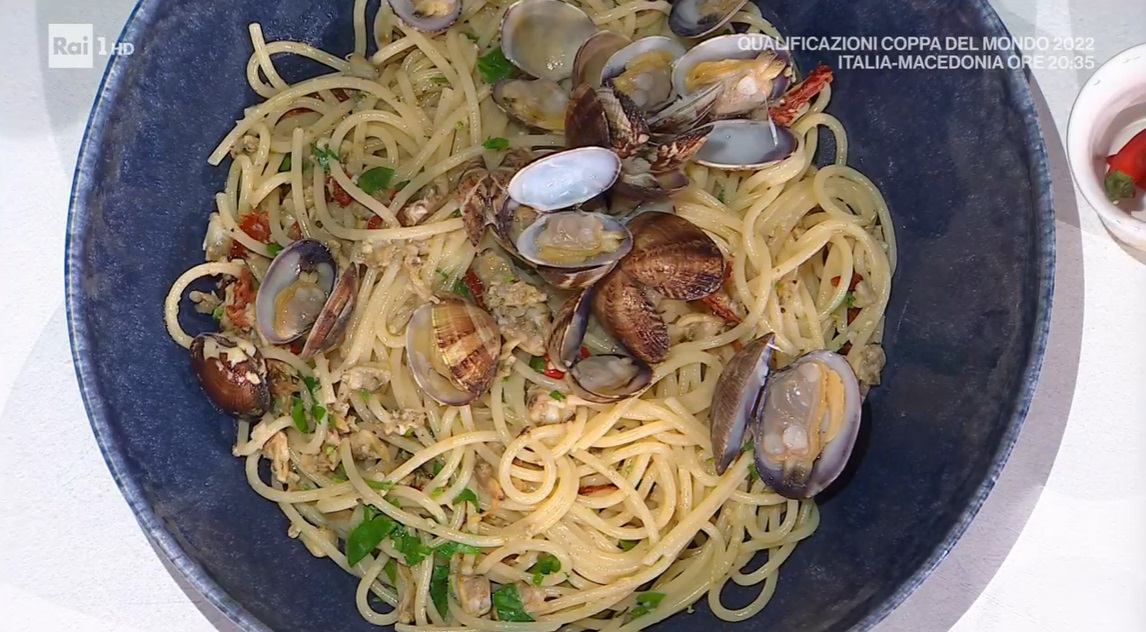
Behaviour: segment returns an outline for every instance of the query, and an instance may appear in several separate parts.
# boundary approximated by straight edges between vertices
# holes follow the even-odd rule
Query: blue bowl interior
[[[846,481],[823,498],[821,529],[784,564],[774,599],[746,628],[804,632],[869,628],[907,595],[951,546],[978,507],[1012,445],[1031,395],[1047,327],[1053,244],[1048,176],[1033,107],[1022,75],[1013,71],[839,70],[829,110],[845,124],[850,141],[849,162],[878,184],[889,202],[899,241],[899,264],[887,318],[887,370],[866,406],[864,433]],[[191,375],[186,352],[166,337],[161,306],[171,281],[201,258],[200,244],[214,193],[224,185],[225,169],[206,166],[205,158],[256,97],[245,82],[249,22],[260,22],[268,39],[300,39],[342,56],[352,49],[350,2],[145,0],[126,30],[136,54],[115,60],[96,105],[76,177],[68,252],[68,301],[77,369],[97,437],[113,471],[145,529],[209,598],[247,628],[372,630],[353,607],[354,580],[328,561],[316,559],[286,535],[287,522],[276,507],[248,489],[241,460],[230,456],[235,424],[212,408]],[[788,35],[1006,35],[983,0],[779,0],[766,10]],[[734,628],[712,617],[702,602],[694,615],[678,615],[657,627],[677,630]],[[277,60],[288,80],[315,74],[320,68],[290,60]],[[837,61],[834,53],[797,53],[800,68]],[[746,605],[756,592],[736,589],[725,597],[734,605]],[[184,324],[195,333],[209,324],[189,318]]]

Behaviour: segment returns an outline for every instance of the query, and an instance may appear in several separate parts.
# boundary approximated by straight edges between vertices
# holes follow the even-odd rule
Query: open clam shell
[[[555,314],[551,333],[547,343],[547,350],[550,360],[563,369],[571,367],[580,356],[580,351],[588,326],[591,310],[592,288],[588,288],[570,297]]]
[[[601,85],[602,70],[613,54],[630,44],[631,40],[627,37],[613,31],[603,30],[596,33],[586,40],[578,50],[574,60],[572,79],[575,87],[586,83],[595,88]]]
[[[610,133],[607,115],[594,87],[588,84],[580,84],[574,90],[569,100],[564,123],[566,146],[572,148],[589,146],[610,147]]]
[[[575,392],[584,399],[599,403],[609,403],[638,395],[652,384],[653,370],[649,364],[637,358],[616,354],[588,356],[574,363],[570,369],[570,374]]]
[[[608,190],[616,180],[621,170],[620,158],[612,151],[603,147],[587,146],[553,153],[538,159],[519,170],[509,182],[508,193],[513,200],[543,213],[571,207],[586,201]]]
[[[772,122],[741,119],[716,121],[700,149],[693,156],[694,161],[705,166],[727,170],[758,169],[785,159],[792,155],[798,147],[798,140],[790,129]]]
[[[789,87],[794,72],[789,51],[777,47],[777,43],[766,35],[756,34],[735,34],[711,38],[691,49],[674,64],[672,81],[677,95],[686,96],[709,85],[718,84],[723,87],[713,107],[713,112],[717,118],[738,115],[758,108],[779,97]]]
[[[328,248],[318,240],[304,239],[293,243],[282,250],[271,263],[257,292],[255,308],[257,325],[261,334],[273,344],[286,344],[308,332],[321,314],[334,286],[336,275],[336,263]]]
[[[862,399],[857,378],[845,357],[831,351],[814,351],[799,358],[787,368],[768,376],[763,400],[758,405],[753,431],[757,471],[768,486],[785,497],[798,499],[811,498],[826,488],[841,474],[850,457],[860,427]]]
[[[534,77],[558,81],[571,77],[577,50],[598,30],[592,20],[580,9],[559,0],[518,0],[506,12],[502,20],[500,33],[503,53],[516,66]]]
[[[769,334],[746,345],[727,363],[716,384],[709,413],[711,439],[715,467],[718,474],[722,474],[742,450],[750,426],[765,392],[765,387],[770,371],[773,335]]]
[[[455,23],[461,14],[462,0],[389,0],[390,5],[396,16],[406,24],[418,30],[429,33],[435,33],[445,30]]]
[[[747,2],[747,0],[678,0],[672,4],[668,20],[669,26],[673,33],[681,37],[690,38],[703,37],[717,30],[727,23]]]
[[[577,211],[564,211],[541,215],[519,235],[515,245],[521,256],[537,265],[553,268],[577,270],[614,264],[628,253],[633,243],[632,236],[626,226],[614,217],[600,213]]]
[[[712,119],[714,107],[723,89],[723,84],[715,83],[704,87],[688,95],[679,98],[649,118],[648,123],[651,131],[659,133],[678,133],[686,131],[707,123]]]
[[[686,48],[674,39],[662,36],[649,36],[637,40],[614,53],[607,61],[601,70],[600,83],[607,82],[630,97],[638,107],[645,111],[654,111],[669,101],[673,95],[672,75],[674,62],[685,54]]]
[[[507,79],[496,82],[492,90],[492,99],[510,117],[526,126],[542,130],[560,132],[565,129],[565,119],[569,98],[564,89],[556,82],[546,79]]]
[[[409,366],[414,380],[425,393],[441,404],[459,406],[468,403],[488,390],[496,373],[501,343],[500,331],[492,316],[474,305],[459,299],[448,298],[436,303],[428,303],[415,310],[407,326],[406,345]]]
[[[336,282],[322,310],[308,333],[304,347],[300,356],[304,361],[336,344],[344,333],[355,307],[359,285],[358,266],[352,264],[345,269]]]

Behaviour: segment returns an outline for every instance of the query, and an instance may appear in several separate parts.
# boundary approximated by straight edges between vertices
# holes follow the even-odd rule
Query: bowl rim
[[[65,248],[65,300],[71,352],[81,397],[97,443],[113,478],[145,535],[189,584],[236,625],[247,632],[274,632],[264,623],[229,595],[202,565],[192,559],[163,524],[147,501],[142,487],[128,469],[126,456],[111,437],[111,426],[87,341],[89,334],[80,275],[85,252],[82,238],[92,220],[88,208],[92,193],[90,174],[101,158],[102,148],[94,142],[107,122],[107,110],[119,95],[130,59],[112,55],[101,79],[80,145],[70,193]],[[1004,75],[1005,89],[1015,102],[1025,126],[1035,213],[1038,285],[1030,352],[1022,372],[1022,382],[1010,418],[985,476],[957,521],[924,561],[883,603],[851,627],[854,632],[870,630],[899,606],[923,583],[961,538],[995,484],[1015,444],[1032,401],[1048,339],[1054,282],[1055,256],[1054,205],[1049,166],[1037,110],[1030,89],[1029,70],[1007,69]],[[117,41],[134,41],[154,23],[163,0],[136,0]],[[1009,38],[1011,34],[987,0],[968,0],[987,28]]]
[[[1146,42],[1124,49],[1105,62],[1086,80],[1072,104],[1067,123],[1066,148],[1069,167],[1074,181],[1083,197],[1111,232],[1122,241],[1138,249],[1146,248],[1146,222],[1135,217],[1118,207],[1107,199],[1101,185],[1090,179],[1091,143],[1096,126],[1085,124],[1080,106],[1087,108],[1086,116],[1092,116],[1093,110],[1110,104],[1105,101],[1099,101],[1094,97],[1095,89],[1119,65],[1137,56],[1143,60],[1140,66],[1146,67]],[[1146,81],[1139,86],[1146,91]],[[1087,137],[1083,137],[1084,132],[1091,132]]]

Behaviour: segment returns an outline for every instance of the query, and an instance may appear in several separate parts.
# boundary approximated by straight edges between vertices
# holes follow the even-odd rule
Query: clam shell
[[[639,107],[626,95],[607,85],[597,91],[597,96],[603,108],[608,123],[611,146],[620,158],[627,158],[637,152],[650,139],[650,130]]]
[[[797,499],[811,498],[822,491],[841,474],[849,459],[860,427],[862,398],[854,371],[844,356],[830,351],[816,351],[804,355],[783,371],[769,377],[764,399],[758,411],[756,423],[753,429],[757,470],[764,482],[776,492],[786,497]],[[808,384],[801,369],[804,365],[814,362],[833,373],[839,378],[843,393],[841,425],[836,435],[824,445],[819,453],[811,459],[789,459],[784,465],[771,458],[768,445],[777,449],[786,449],[787,435],[783,423],[806,412],[800,407],[809,404],[805,400],[818,389]],[[824,419],[816,430],[823,430]]]
[[[712,119],[714,106],[724,87],[720,84],[713,84],[704,87],[686,96],[681,97],[648,119],[650,130],[660,133],[676,133],[685,131],[704,124]]]
[[[580,356],[580,349],[587,330],[591,309],[592,288],[589,288],[575,294],[565,301],[554,317],[552,329],[547,344],[547,350],[550,360],[562,368],[566,369],[572,366]]]
[[[686,174],[678,170],[669,172],[654,174],[650,172],[642,174],[623,174],[613,187],[613,192],[622,196],[643,202],[663,200],[684,189],[689,185],[690,181]]]
[[[427,6],[418,6],[417,0],[388,0],[390,5],[396,16],[406,24],[420,31],[431,33],[435,33],[445,30],[455,23],[460,15],[462,6],[461,0],[433,0],[422,3],[440,10],[436,13],[428,15],[419,11]]]
[[[628,64],[636,58],[647,53],[660,52],[667,54],[667,64],[663,70],[664,88],[652,91],[649,95],[627,93],[642,110],[652,111],[662,106],[673,96],[672,75],[672,63],[685,54],[686,50],[684,46],[672,38],[661,36],[649,36],[637,40],[614,53],[602,67],[600,77],[601,84],[611,81],[625,72]],[[646,101],[645,96],[650,97]]]
[[[620,159],[614,152],[602,147],[580,147],[550,154],[534,161],[518,171],[509,182],[508,193],[513,200],[541,212],[549,212],[577,205],[605,192],[613,185],[621,171]]]
[[[543,214],[520,234],[515,244],[517,250],[521,256],[535,265],[570,270],[581,270],[614,264],[628,253],[632,245],[632,238],[627,227],[615,218],[604,214],[579,211],[564,211],[555,213]],[[615,249],[598,254],[592,257],[574,262],[553,261],[539,251],[538,240],[544,231],[556,226],[573,226],[579,222],[583,225],[594,221],[598,222],[604,231],[622,233],[621,241]]]
[[[745,60],[754,59],[766,52],[775,55],[784,65],[777,76],[771,79],[771,84],[766,91],[755,83],[738,82],[735,89],[726,87],[722,90],[713,107],[714,114],[719,117],[745,113],[778,98],[790,84],[792,71],[790,51],[776,47],[778,43],[768,36],[760,34],[735,34],[711,38],[691,49],[674,64],[672,80],[675,92],[682,97],[705,88],[708,84],[701,85],[690,91],[686,85],[686,76],[698,63],[728,60]]]
[[[560,132],[565,129],[565,116],[569,102],[569,97],[563,88],[555,82],[547,79],[507,79],[496,82],[492,90],[492,99],[510,117],[526,126],[542,130]]]
[[[566,144],[568,148],[588,146],[610,147],[610,134],[608,121],[602,104],[595,89],[587,84],[581,84],[575,88],[570,98],[566,112],[564,125]]]
[[[633,234],[633,249],[620,265],[620,269],[636,281],[661,293],[667,297],[680,300],[696,300],[713,293],[723,285],[725,264],[723,256],[717,244],[701,229],[682,217],[673,214],[654,212],[645,212],[633,218],[628,225]]]
[[[773,334],[769,334],[744,346],[725,366],[717,382],[713,395],[709,416],[712,447],[715,468],[718,474],[722,474],[741,451],[748,429],[753,423],[759,403],[764,394],[770,368]]]
[[[671,138],[657,145],[649,169],[651,173],[662,173],[680,169],[702,148],[713,129],[712,125],[706,125],[681,134]]]
[[[609,332],[636,357],[650,364],[658,363],[666,357],[669,346],[668,329],[653,303],[638,284],[618,267],[597,283],[592,300],[592,313],[605,329]]]
[[[500,332],[494,318],[480,308],[459,299],[447,298],[435,304],[426,304],[415,310],[407,327],[406,345],[410,369],[416,383],[433,399],[447,405],[464,405],[488,390],[496,373],[501,344]]]
[[[545,282],[559,289],[572,290],[586,288],[592,285],[609,273],[617,264],[613,262],[599,266],[579,269],[567,269],[543,266],[536,266],[534,269]]]
[[[326,303],[308,334],[304,347],[300,356],[304,361],[336,344],[344,333],[354,309],[359,285],[358,266],[352,264],[344,270],[332,289]]]
[[[626,46],[631,42],[629,38],[613,31],[603,30],[596,33],[584,42],[577,52],[574,61],[572,78],[574,86],[587,84],[594,88],[601,85],[601,71],[612,55]]]
[[[262,416],[271,407],[271,398],[266,361],[258,350],[251,342],[222,333],[203,333],[193,339],[189,348],[192,368],[204,391],[212,403],[225,413],[244,419],[252,420]]]
[[[260,332],[272,344],[286,344],[308,332],[322,310],[320,305],[311,313],[299,314],[295,322],[285,322],[279,318],[279,306],[277,300],[281,292],[288,289],[303,273],[315,273],[317,277],[316,284],[323,294],[323,304],[329,296],[335,283],[336,263],[328,248],[321,242],[311,239],[303,239],[295,242],[283,249],[270,264],[256,295],[256,322]]]
[[[653,370],[649,365],[637,358],[620,355],[595,355],[577,361],[569,370],[575,392],[584,399],[598,403],[609,403],[638,395],[652,384]]]
[[[698,163],[710,167],[727,170],[758,169],[775,163],[791,156],[798,146],[798,140],[789,128],[770,122],[742,119],[715,121],[712,131],[692,158]]]
[[[673,33],[681,37],[690,38],[703,37],[719,29],[725,24],[746,4],[748,0],[678,0],[672,4],[668,20],[669,26]]]
[[[534,77],[558,81],[571,77],[577,50],[598,30],[592,20],[580,9],[559,0],[520,0],[509,7],[502,20],[500,32],[503,54],[516,66]]]

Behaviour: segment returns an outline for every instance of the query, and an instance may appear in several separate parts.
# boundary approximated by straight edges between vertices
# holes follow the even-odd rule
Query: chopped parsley
[[[722,203],[725,203],[725,199],[724,192],[725,191],[721,190],[715,196],[718,201]]]
[[[749,465],[749,480],[752,481],[756,480],[760,478],[755,461]]]
[[[513,66],[505,56],[500,47],[496,47],[477,59],[477,67],[484,81],[489,84],[493,84],[502,79],[509,77],[513,72]]]
[[[308,425],[305,416],[303,402],[297,395],[293,395],[291,401],[291,417],[295,426],[300,432],[305,433],[309,432]]]
[[[472,300],[472,296],[468,285],[461,279],[454,279],[450,291],[458,296],[468,300]]]
[[[360,389],[359,392],[359,396],[364,402],[368,400],[371,392],[366,389]]]
[[[492,593],[492,603],[498,620],[505,622],[532,622],[535,618],[526,613],[516,584],[505,584]]]
[[[554,390],[549,393],[549,396],[553,399],[559,401],[563,401],[567,398],[564,394],[557,390]]]
[[[474,546],[461,543],[454,541],[446,541],[433,550],[448,559],[457,553],[464,554],[476,554],[480,553],[480,549]]]
[[[383,570],[390,581],[392,586],[396,586],[397,568],[397,564],[394,558],[390,558],[384,566]]]
[[[317,404],[312,407],[311,411],[316,423],[321,422],[324,418],[326,414],[326,409],[322,406]]]
[[[291,154],[286,154],[281,163],[278,172],[286,172],[291,170],[292,166],[292,158]]]
[[[532,574],[532,583],[536,586],[540,586],[547,575],[561,570],[561,563],[555,556],[545,553],[539,557],[537,562],[530,566],[526,571]]]
[[[464,120],[460,120],[455,123],[455,126],[454,126],[456,130],[460,131],[465,129],[465,122]]]
[[[848,292],[845,294],[844,303],[848,309],[853,308],[855,303],[855,296],[854,292]]]
[[[436,477],[443,469],[443,463],[439,459],[435,459],[430,462],[430,470],[432,475]]]
[[[364,519],[348,534],[345,548],[348,565],[353,566],[357,564],[379,545],[383,540],[398,528],[398,523],[370,505],[364,505]]]
[[[367,170],[360,174],[357,181],[357,186],[370,195],[386,187],[390,182],[395,173],[393,169],[381,166],[377,166]]]
[[[465,36],[473,42],[477,43],[479,41],[479,37],[475,34],[467,31],[463,33]]]
[[[475,492],[474,492],[468,488],[463,488],[463,490],[453,499],[452,504],[456,505],[456,504],[468,502],[472,503],[476,507],[478,504],[478,499]]]
[[[647,614],[661,602],[665,596],[665,593],[653,592],[645,592],[636,594],[637,605],[629,610],[629,614],[632,619],[638,618]]]
[[[441,487],[437,487],[430,491],[429,497],[433,498],[437,498],[441,496],[445,492],[445,488]]]
[[[406,565],[411,566],[421,562],[429,555],[434,552],[434,549],[423,543],[418,535],[417,531],[409,530],[399,525],[393,532],[391,539],[395,549],[404,556]]]
[[[220,322],[224,314],[224,305],[220,304],[212,311],[212,315],[213,319]]]
[[[395,486],[395,483],[391,481],[377,481],[369,479],[364,479],[368,486],[375,490],[386,491],[392,490]]]
[[[282,245],[276,242],[272,242],[267,245],[267,252],[272,258],[278,255],[284,248]]]
[[[622,551],[629,551],[633,549],[639,542],[635,540],[622,540],[618,543]]]
[[[311,143],[311,148],[312,154],[315,160],[321,167],[325,171],[329,171],[329,164],[331,160],[338,161],[338,155],[328,147],[320,147],[315,143]]]
[[[449,588],[448,584],[449,570],[448,564],[435,564],[432,570],[429,588],[430,595],[433,603],[438,612],[443,618],[447,617],[448,611],[448,596]]]
[[[483,141],[482,145],[485,149],[494,150],[505,150],[509,145],[509,141],[507,138],[499,137],[491,137]]]
[[[443,75],[436,75],[429,78],[430,82],[437,85],[450,84],[449,80]]]
[[[538,373],[544,373],[547,367],[547,362],[544,357],[536,356],[532,356],[529,363],[531,369]]]

